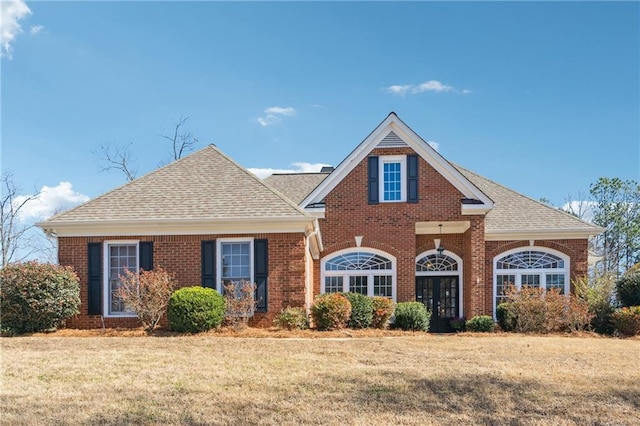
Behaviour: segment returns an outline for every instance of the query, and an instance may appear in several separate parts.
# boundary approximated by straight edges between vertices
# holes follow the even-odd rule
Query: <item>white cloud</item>
[[[434,141],[427,141],[427,142],[435,151],[439,151],[439,143],[438,143]]]
[[[30,34],[32,35],[36,35],[40,33],[44,28],[44,26],[40,25],[30,26]]]
[[[393,85],[382,89],[385,91],[392,94],[402,96],[406,95],[407,93],[416,94],[427,92],[436,92],[434,93],[450,92],[460,94],[469,94],[473,91],[466,89],[459,89],[436,80],[430,80],[419,84]]]
[[[264,110],[265,116],[259,117],[257,118],[257,122],[264,127],[279,123],[283,119],[281,118],[287,116],[291,117],[296,115],[296,110],[291,107],[284,107],[274,106],[268,108]]]
[[[582,200],[571,200],[566,202],[560,209],[564,211],[574,215],[583,220],[587,222],[593,223],[594,216],[597,205],[596,201]]]
[[[17,35],[23,32],[20,21],[33,13],[23,0],[2,0],[0,3],[0,56],[6,56],[11,58],[13,49],[11,45]]]
[[[290,165],[294,168],[286,169],[260,168],[248,168],[248,170],[260,178],[263,179],[275,173],[310,173],[319,172],[323,167],[331,165],[320,163],[295,162]]]
[[[81,203],[88,201],[89,197],[83,194],[77,192],[72,189],[72,184],[68,182],[60,182],[57,186],[51,187],[47,186],[43,186],[37,197],[31,200],[27,201],[20,211],[19,219],[24,222],[35,220],[44,220],[59,212],[64,211]],[[29,196],[16,196],[15,204],[21,204]]]

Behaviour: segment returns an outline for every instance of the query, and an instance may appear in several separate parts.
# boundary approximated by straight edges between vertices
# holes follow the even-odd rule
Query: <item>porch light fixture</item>
[[[434,240],[436,248],[438,255],[442,255],[442,254],[445,250],[441,243],[441,238],[438,239]],[[439,224],[440,236],[441,237],[442,233],[442,224]]]

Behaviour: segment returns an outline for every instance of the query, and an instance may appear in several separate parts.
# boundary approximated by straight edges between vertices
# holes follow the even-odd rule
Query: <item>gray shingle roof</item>
[[[273,174],[264,179],[265,182],[282,193],[297,204],[303,201],[305,197],[311,193],[330,173],[294,173],[290,174]]]
[[[192,154],[111,191],[69,211],[60,214],[43,223],[48,226],[64,222],[148,220],[202,220],[288,218],[303,218],[309,216],[293,202],[275,190],[232,160],[214,146],[210,145]]]
[[[567,213],[534,200],[457,165],[452,164],[470,181],[494,201],[494,208],[486,214],[485,223],[485,232],[516,231],[538,231],[558,229],[581,231],[592,231],[595,235],[601,232],[600,228],[579,219]]]

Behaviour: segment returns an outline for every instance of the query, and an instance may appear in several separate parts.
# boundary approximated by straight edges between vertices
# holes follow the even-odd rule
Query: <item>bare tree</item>
[[[135,161],[130,150],[131,144],[123,146],[115,145],[102,144],[99,152],[94,152],[103,163],[100,170],[101,171],[120,170],[126,177],[127,181],[133,181],[136,177],[138,168],[132,165]]]
[[[172,160],[177,160],[181,158],[184,153],[192,151],[199,142],[197,138],[189,131],[181,131],[181,129],[190,117],[181,116],[174,126],[174,130],[172,135],[161,135],[161,137],[169,141],[171,145],[173,156]]]
[[[41,247],[30,240],[29,231],[35,226],[32,224],[25,224],[20,219],[20,213],[30,201],[37,199],[39,193],[23,196],[18,194],[19,189],[15,183],[12,174],[8,173],[3,173],[1,181],[1,191],[0,210],[2,221],[0,226],[1,262],[0,267],[3,267],[9,263],[15,261],[20,261],[40,251]]]

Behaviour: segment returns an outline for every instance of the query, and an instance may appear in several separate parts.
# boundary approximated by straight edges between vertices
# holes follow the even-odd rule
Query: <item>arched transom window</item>
[[[568,294],[569,290],[569,281],[568,277],[569,265],[569,259],[566,255],[550,249],[539,247],[530,247],[525,249],[521,248],[502,253],[494,258],[494,312],[496,306],[506,300],[506,294],[510,286],[515,286],[518,290],[524,286],[538,287],[543,289],[558,288],[561,293]]]
[[[435,253],[430,253],[419,258],[416,262],[416,272],[426,272],[449,271],[459,271],[459,266],[458,261],[452,257],[447,255]]]
[[[371,296],[382,296],[391,298],[395,300],[396,279],[395,258],[388,254],[378,250],[365,248],[343,250],[323,259],[321,264],[322,272],[321,293],[338,292],[353,292]]]

